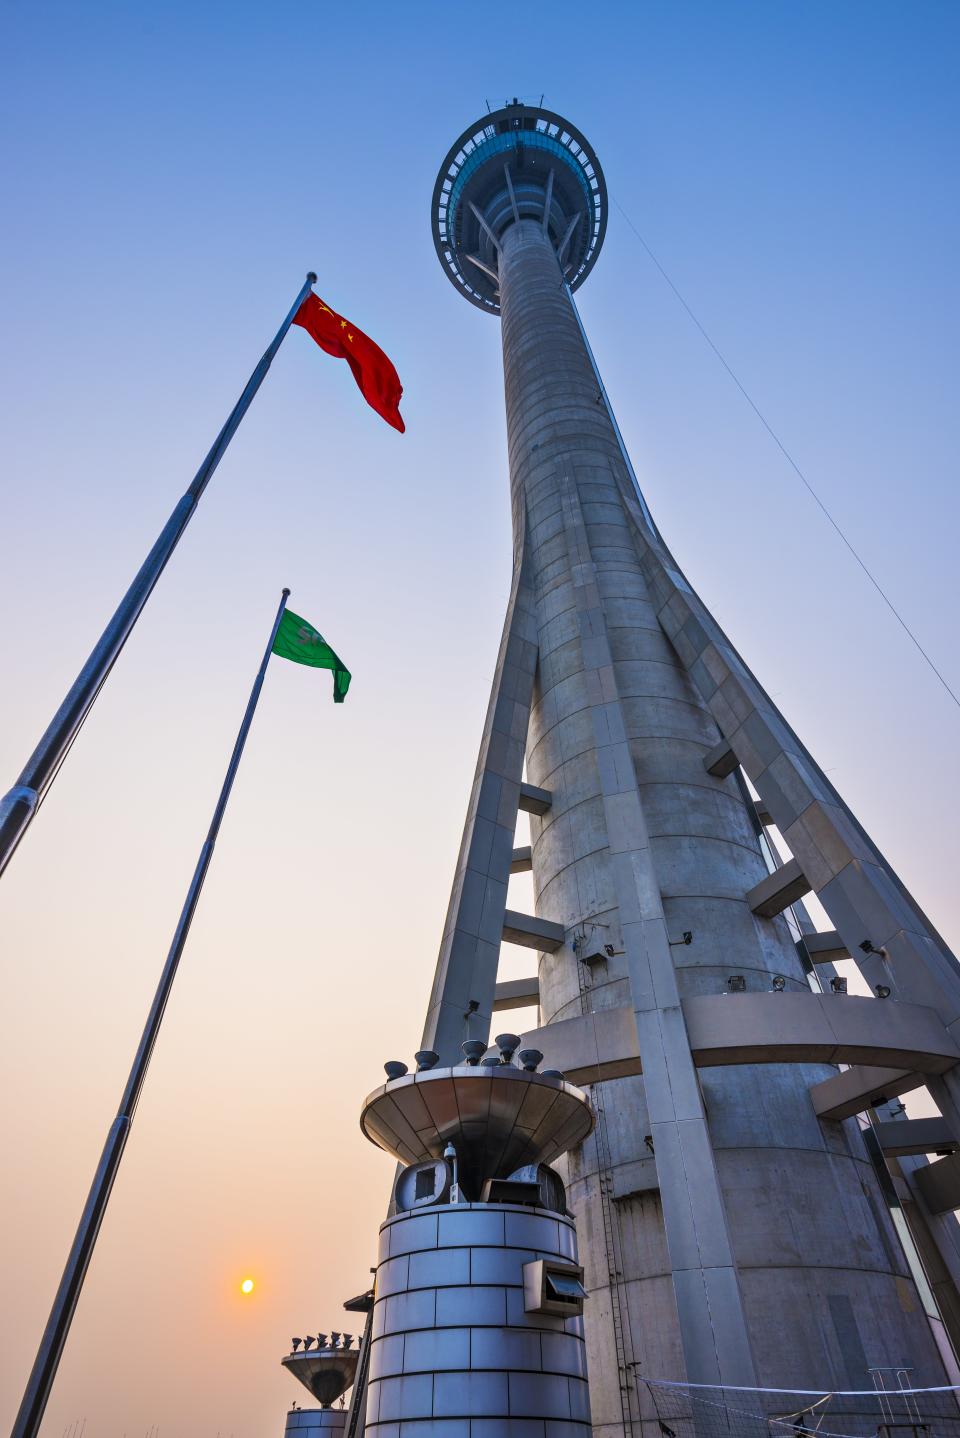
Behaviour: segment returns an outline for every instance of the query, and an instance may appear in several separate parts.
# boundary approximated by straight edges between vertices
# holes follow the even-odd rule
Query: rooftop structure
[[[516,1035],[500,1035],[497,1049],[478,1063],[487,1045],[466,1039],[460,1062],[437,1069],[435,1051],[421,1051],[415,1076],[400,1063],[386,1064],[387,1081],[364,1102],[361,1125],[369,1138],[404,1165],[395,1181],[391,1214],[381,1227],[362,1431],[369,1438],[509,1438],[591,1438],[583,1333],[584,1292],[573,1216],[567,1213],[563,1182],[543,1161],[557,1157],[590,1134],[594,1122],[586,1096],[557,1074],[536,1072],[542,1054],[526,1049],[515,1065]]]
[[[312,1398],[321,1405],[319,1409],[306,1409],[294,1404],[287,1416],[285,1435],[304,1434],[345,1435],[348,1412],[343,1406],[333,1408],[356,1380],[362,1355],[361,1349],[352,1347],[352,1335],[332,1333],[293,1338],[291,1352],[282,1359],[283,1366],[306,1387]]]

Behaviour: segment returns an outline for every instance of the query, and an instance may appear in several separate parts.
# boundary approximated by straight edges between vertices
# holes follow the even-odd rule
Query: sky
[[[367,1285],[393,1166],[359,1134],[359,1106],[391,1058],[409,1059],[419,1040],[509,586],[511,546],[498,324],[453,294],[428,233],[431,186],[448,145],[486,109],[516,95],[566,114],[597,148],[613,203],[603,255],[577,298],[647,501],[685,572],[946,938],[960,943],[955,854],[960,714],[864,578],[648,258],[627,215],[955,690],[960,688],[956,367],[960,9],[950,2],[740,3],[486,4],[481,15],[436,4],[62,3],[7,0],[0,73],[4,224],[0,231],[2,474],[0,789],[13,782],[311,268],[324,298],[374,336],[395,361],[405,387],[402,438],[365,407],[348,373],[297,330],[288,339],[33,827],[0,884],[0,1428],[12,1420],[199,849],[282,586],[355,672],[347,704],[331,704],[329,674],[273,664],[42,1432],[88,1438],[278,1436],[298,1386],[278,1366],[292,1334],[349,1327],[339,1305]],[[532,955],[505,953],[504,976],[530,972]]]

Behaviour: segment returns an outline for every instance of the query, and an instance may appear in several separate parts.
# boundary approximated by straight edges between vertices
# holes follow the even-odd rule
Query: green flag
[[[290,610],[285,610],[272,649],[273,653],[297,663],[333,670],[334,678],[334,702],[342,703],[347,693],[351,680],[351,674],[316,629]]]

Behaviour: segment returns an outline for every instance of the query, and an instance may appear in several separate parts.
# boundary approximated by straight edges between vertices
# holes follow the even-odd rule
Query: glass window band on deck
[[[581,149],[582,161],[559,141],[540,131],[508,131],[490,137],[482,144],[478,144],[464,161],[456,175],[447,197],[446,215],[441,209],[439,220],[441,237],[449,241],[457,208],[467,181],[476,170],[497,154],[504,154],[517,148],[518,141],[526,147],[546,152],[560,159],[576,176],[583,191],[588,210],[594,220],[594,241],[596,236],[601,202],[599,188],[593,174],[589,154]],[[592,174],[587,174],[588,166]]]

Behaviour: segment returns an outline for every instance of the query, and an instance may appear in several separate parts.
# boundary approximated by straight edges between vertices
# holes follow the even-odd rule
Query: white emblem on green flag
[[[347,693],[351,680],[351,675],[337,655],[313,626],[290,610],[285,610],[272,649],[273,653],[297,663],[333,670],[334,684],[334,702],[342,703]]]

